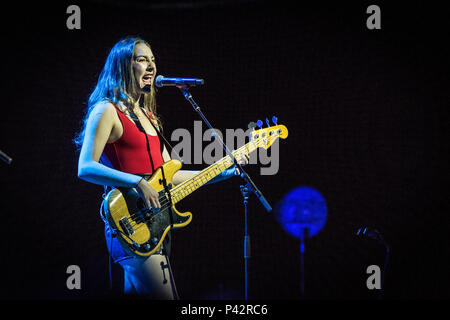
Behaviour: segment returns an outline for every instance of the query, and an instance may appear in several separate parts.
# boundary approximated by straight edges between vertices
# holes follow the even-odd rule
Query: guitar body
[[[104,201],[104,206],[107,220],[110,226],[115,232],[118,239],[124,249],[132,254],[143,257],[149,256],[157,251],[163,242],[168,232],[173,228],[180,228],[189,224],[193,218],[191,212],[180,213],[175,207],[170,205],[169,196],[166,194],[163,183],[163,170],[169,190],[172,188],[172,179],[174,175],[182,166],[180,161],[174,160],[170,160],[162,165],[162,168],[158,168],[147,182],[160,194],[161,209],[157,212],[145,207],[144,203],[136,189],[120,188],[116,188],[110,191]]]
[[[187,226],[193,220],[190,212],[180,213],[173,205],[190,194],[234,164],[230,156],[226,156],[203,170],[195,176],[173,188],[172,181],[174,174],[181,169],[181,162],[177,160],[170,160],[157,169],[147,182],[159,193],[159,201],[162,207],[158,212],[145,206],[136,188],[116,188],[110,191],[104,201],[103,205],[108,223],[124,249],[134,256],[145,257],[155,253],[161,245],[169,230]],[[274,126],[251,131],[251,141],[232,153],[238,160],[260,147],[267,149],[279,138],[284,139],[288,137],[288,130],[283,124]],[[167,191],[163,186],[163,172],[167,185]]]

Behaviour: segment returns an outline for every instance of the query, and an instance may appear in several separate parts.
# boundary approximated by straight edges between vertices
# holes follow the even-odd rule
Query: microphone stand
[[[247,226],[247,210],[248,196],[249,190],[248,185],[246,186],[241,185],[240,188],[243,197],[244,209],[244,283],[245,290],[244,293],[245,300],[248,300],[248,258],[250,258],[250,236],[248,235]]]
[[[244,200],[244,213],[245,223],[244,246],[244,250],[245,272],[244,276],[245,282],[245,300],[247,300],[247,296],[248,292],[247,287],[248,274],[247,265],[247,259],[250,258],[250,238],[247,233],[247,213],[248,193],[250,192],[254,193],[259,200],[267,211],[271,212],[272,208],[261,192],[256,186],[249,176],[244,170],[233,155],[220,137],[210,123],[206,118],[193,98],[191,94],[188,90],[187,86],[177,86],[185,97],[209,128],[213,131],[214,135],[219,141],[228,156],[232,159],[235,165],[239,170],[240,176],[245,182],[245,188],[242,184],[240,187]]]
[[[5,163],[10,164],[11,164],[12,160],[12,158],[7,155],[7,154],[0,150],[0,159],[2,159]]]

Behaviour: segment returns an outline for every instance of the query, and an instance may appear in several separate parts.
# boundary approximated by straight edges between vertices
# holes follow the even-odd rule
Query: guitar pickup
[[[158,210],[157,210],[154,208],[150,207],[146,207],[142,199],[139,199],[137,202],[137,206],[138,210],[137,212],[139,217],[139,221],[137,222],[145,222],[147,221],[156,214]],[[132,219],[136,221],[138,220],[134,219]]]
[[[124,217],[119,220],[119,223],[122,229],[127,236],[130,236],[135,232],[128,219],[128,217]]]

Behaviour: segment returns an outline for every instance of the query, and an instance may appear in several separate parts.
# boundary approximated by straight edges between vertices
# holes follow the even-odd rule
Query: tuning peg
[[[257,123],[256,123],[259,128],[262,128],[263,124],[264,123],[260,120],[258,120]]]
[[[266,121],[267,127],[270,127],[270,124],[268,118],[266,118]]]
[[[276,116],[273,116],[272,118],[272,122],[276,125],[277,125],[277,120],[278,120]]]
[[[248,129],[250,129],[254,130],[257,125],[255,122],[250,122],[248,125]]]

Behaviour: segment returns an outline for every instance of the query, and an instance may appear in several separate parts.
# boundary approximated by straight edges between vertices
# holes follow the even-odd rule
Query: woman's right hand
[[[147,207],[151,208],[149,207],[160,209],[161,207],[159,200],[159,194],[145,179],[141,179],[136,188],[139,194],[144,201]]]

